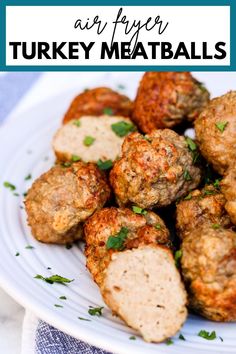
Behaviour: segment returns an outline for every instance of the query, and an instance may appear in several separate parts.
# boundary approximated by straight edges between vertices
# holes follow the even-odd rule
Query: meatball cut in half
[[[231,168],[226,172],[225,176],[221,182],[221,186],[222,192],[224,195],[226,199],[225,209],[226,209],[230,217],[232,222],[236,225],[236,168],[235,166]]]
[[[111,115],[115,115],[127,117],[131,116],[132,108],[132,103],[128,97],[105,87],[99,87],[92,89],[86,90],[77,96],[72,102],[70,106],[63,119],[63,123],[67,123],[69,121],[73,119],[77,119],[83,116],[91,115],[98,116],[105,114]]]
[[[203,111],[195,123],[196,136],[199,147],[202,154],[218,173],[223,174],[225,173],[229,166],[234,165],[236,160],[236,91],[232,91],[220,97],[211,100],[208,106]]]
[[[107,116],[105,115],[100,117],[90,116],[86,116],[82,117],[78,120],[72,120],[62,126],[55,135],[53,141],[53,148],[59,161],[72,161],[78,159],[80,159],[86,162],[93,162],[110,160],[113,161],[118,158],[121,152],[121,146],[125,136],[136,129],[133,123],[127,118],[115,116]]]
[[[204,225],[195,229],[188,236],[184,238],[182,245],[182,256],[181,261],[182,269],[182,273],[188,290],[190,307],[198,313],[211,320],[216,321],[236,321],[236,308],[235,304],[236,294],[236,233],[231,230],[227,230],[222,228],[215,229],[208,225]]]
[[[186,302],[186,294],[171,251],[168,247],[170,243],[168,231],[163,221],[155,213],[137,208],[133,209],[142,214],[137,214],[128,209],[106,208],[95,213],[86,223],[85,230],[87,266],[101,290],[104,300],[114,313],[118,315],[131,327],[139,331],[145,340],[149,342],[160,342],[175,334],[181,327],[187,317]]]
[[[223,227],[227,228],[232,226],[229,216],[226,211],[225,208],[226,199],[219,189],[214,187],[213,185],[207,185],[201,190],[195,190],[189,193],[189,195],[183,200],[178,203],[176,209],[176,225],[178,236],[182,239],[189,235],[193,230],[197,228],[203,224],[208,224],[214,228]]]
[[[147,72],[144,75],[140,83],[134,105],[132,118],[143,132],[148,133],[157,128],[170,128],[180,123],[186,118],[191,121],[196,118],[209,101],[209,94],[203,84],[194,79],[189,72]]]
[[[35,238],[41,242],[63,244],[74,241],[82,237],[82,223],[97,210],[103,207],[110,195],[110,189],[102,172],[93,163],[87,164],[79,162],[73,164],[67,168],[60,166],[53,167],[36,180],[28,192],[25,203],[28,219],[28,223]]]
[[[122,156],[120,160],[116,161],[110,175],[110,181],[115,193],[118,202],[120,206],[128,205],[134,203],[143,208],[163,207],[168,205],[180,197],[183,196],[198,185],[201,177],[200,170],[193,162],[193,157],[188,148],[185,138],[168,129],[154,131],[148,135],[144,136],[138,133],[133,133],[126,137],[122,147]]]

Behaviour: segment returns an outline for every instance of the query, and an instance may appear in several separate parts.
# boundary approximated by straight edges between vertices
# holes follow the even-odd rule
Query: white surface
[[[0,244],[0,282],[16,300],[36,313],[42,318],[69,333],[98,345],[107,347],[111,351],[123,353],[132,352],[139,353],[178,352],[181,344],[182,353],[185,347],[188,354],[196,352],[193,347],[198,347],[198,353],[220,353],[235,352],[235,324],[219,324],[190,319],[182,331],[186,336],[188,340],[182,343],[176,340],[173,346],[146,344],[141,340],[129,341],[126,327],[115,319],[112,325],[116,330],[110,328],[111,324],[110,320],[114,320],[107,309],[102,318],[92,318],[92,322],[84,322],[77,320],[78,316],[88,317],[87,310],[89,305],[102,304],[100,296],[96,287],[91,281],[89,276],[84,267],[84,258],[79,248],[74,247],[70,250],[57,246],[48,246],[37,243],[30,235],[19,206],[22,201],[12,195],[11,192],[1,187],[0,212],[1,217],[0,230],[1,235]],[[24,192],[28,186],[24,183],[24,177],[31,171],[34,178],[50,166],[50,161],[43,161],[50,148],[50,139],[64,112],[70,100],[78,90],[87,87],[103,84],[115,87],[116,83],[125,83],[133,94],[140,74],[109,74],[79,73],[64,74],[52,73],[44,76],[16,109],[0,134],[0,149],[5,152],[1,157],[0,165],[1,175],[0,187],[5,179],[16,184],[19,192]],[[236,89],[235,73],[201,73],[196,76],[206,83],[214,95],[219,95],[230,89]],[[76,279],[68,287],[47,284],[32,278],[36,273],[45,274],[53,274],[57,273]],[[18,332],[13,328],[1,333],[0,342],[0,353],[11,354],[11,344],[19,339],[19,328],[17,324]],[[217,334],[224,338],[224,342],[217,341],[209,342],[195,336],[199,329],[216,330]],[[3,309],[7,314],[10,323],[10,308],[14,314],[16,305],[12,302],[8,305],[4,305],[1,295],[0,320],[4,317]],[[36,107],[32,107],[36,102],[72,86],[72,91],[61,96],[52,98]],[[58,303],[57,297],[65,294],[68,298],[63,309],[54,307],[54,303]],[[24,250],[27,244],[35,245],[35,250]],[[33,150],[33,154],[26,154],[29,147]],[[21,253],[20,257],[15,257],[16,250]],[[51,266],[53,271],[47,271],[46,266]],[[0,330],[4,331],[7,326],[2,326]],[[86,81],[93,78],[92,84]],[[30,106],[28,112],[22,113]],[[4,347],[4,343],[12,341]],[[19,349],[19,344],[14,347]]]

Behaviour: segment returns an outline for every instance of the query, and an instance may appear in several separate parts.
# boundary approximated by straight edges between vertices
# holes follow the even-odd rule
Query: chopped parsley
[[[86,146],[90,146],[94,143],[95,139],[94,137],[90,136],[86,136],[83,141],[84,145]]]
[[[113,109],[109,107],[105,107],[107,108],[104,108],[103,113],[106,115],[113,115]]]
[[[132,208],[133,212],[137,214],[146,215],[147,213],[147,211],[146,210],[141,208],[137,206],[132,206]]]
[[[117,88],[121,90],[125,89],[125,86],[122,84],[118,84]]]
[[[34,247],[30,245],[28,245],[24,248],[27,249],[34,249]]]
[[[167,339],[165,343],[167,344],[165,345],[170,345],[174,344],[173,340],[169,338],[170,339]]]
[[[36,279],[40,279],[50,284],[57,283],[59,283],[65,285],[67,283],[69,283],[73,281],[74,279],[71,280],[67,278],[63,277],[59,275],[53,275],[49,277],[45,277],[41,275],[37,274],[34,278]]]
[[[186,340],[184,336],[180,333],[179,335],[179,339],[185,341]]]
[[[203,192],[203,196],[212,195],[214,195],[218,193],[214,190],[204,190]]]
[[[22,195],[25,197],[26,197],[28,192],[24,192]]]
[[[59,308],[63,308],[63,306],[58,304],[54,304],[55,307]]]
[[[212,224],[212,228],[215,229],[219,229],[220,228],[220,224],[219,224],[215,223],[217,224]]]
[[[192,194],[190,193],[183,199],[186,200],[191,200],[192,198]]]
[[[218,189],[220,188],[220,185],[221,179],[216,179],[213,184],[214,187]]]
[[[136,337],[134,336],[130,336],[129,339],[132,340],[136,340]]]
[[[199,82],[197,84],[199,88],[202,92],[206,92],[207,90],[204,84],[205,83]]]
[[[113,162],[111,160],[107,160],[103,161],[99,159],[97,163],[98,168],[102,170],[107,170],[109,169],[113,166]]]
[[[115,235],[113,236],[109,236],[109,237],[106,243],[106,248],[107,250],[112,249],[118,250],[120,251],[124,249],[124,243],[127,237],[129,231],[128,228],[124,227],[122,227],[119,232]]]
[[[223,342],[223,338],[219,336],[219,338],[221,341],[222,342]]]
[[[205,330],[200,330],[198,334],[198,336],[199,336],[207,340],[212,340],[216,339],[216,333],[217,332],[213,331],[211,333]]]
[[[188,170],[186,169],[185,168],[183,176],[186,181],[191,181],[192,179],[192,178]]]
[[[215,123],[216,128],[222,133],[223,133],[225,129],[228,124],[228,122],[219,122]]]
[[[157,230],[161,230],[162,227],[161,224],[160,225],[159,223],[155,225],[155,227]]]
[[[79,320],[87,321],[91,321],[92,320],[84,318],[82,317],[78,317]]]
[[[81,125],[81,121],[78,119],[74,121],[73,124],[78,127],[82,126]]]
[[[5,181],[3,185],[5,185],[3,186],[11,190],[12,191],[16,190],[16,189],[15,185],[14,185],[9,182]]]
[[[51,267],[47,267],[48,270],[51,270]]]
[[[181,249],[176,251],[174,256],[176,267],[179,267],[180,263],[180,260],[182,256],[182,250]]]
[[[60,166],[65,167],[69,167],[73,164],[72,163],[68,161],[61,164],[63,165]]]
[[[195,151],[197,150],[197,146],[195,142],[190,138],[188,137],[184,138],[186,139],[187,144],[190,151]]]
[[[25,177],[25,181],[29,180],[33,177],[31,176],[33,175],[29,174]]]
[[[72,155],[72,156],[71,158],[72,162],[77,162],[81,160],[81,158],[80,157],[76,155]]]
[[[131,123],[125,122],[126,121],[121,121],[116,123],[115,123],[111,125],[112,130],[116,135],[120,137],[124,137],[125,136],[131,132],[135,131],[136,130],[135,126]]]
[[[60,296],[59,299],[62,300],[67,300],[66,296]]]
[[[19,196],[21,194],[14,192],[16,193],[13,193],[14,196]]]
[[[92,316],[100,316],[102,315],[102,311],[104,307],[95,307],[89,306],[89,308],[88,313]]]
[[[18,253],[17,251],[15,255],[16,257],[20,255],[19,251]]]

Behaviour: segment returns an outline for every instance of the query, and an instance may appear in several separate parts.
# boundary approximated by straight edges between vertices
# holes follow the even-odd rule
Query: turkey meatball
[[[189,72],[147,72],[144,75],[140,83],[134,105],[132,118],[143,132],[150,133],[153,129],[162,128],[170,128],[180,123],[186,118],[189,120],[194,120],[199,114],[209,101],[209,93],[203,85],[195,79],[192,76]]]
[[[138,133],[133,133],[127,136],[122,146],[122,156],[120,160],[116,161],[110,174],[110,181],[113,188],[119,205],[124,206],[134,203],[143,208],[150,208],[167,206],[180,197],[183,196],[198,185],[201,177],[200,170],[193,162],[193,157],[191,153],[188,149],[187,143],[184,137],[180,136],[172,130],[166,129],[154,131],[148,135],[144,136]]]
[[[236,91],[232,91],[222,96],[211,100],[208,106],[203,111],[195,123],[196,136],[199,147],[202,154],[218,173],[223,174],[225,173],[229,166],[234,165],[236,160]]]
[[[182,245],[182,257],[181,259],[182,273],[188,291],[190,307],[198,313],[207,318],[214,321],[236,321],[236,308],[235,304],[236,294],[236,233],[231,230],[227,230],[222,228],[215,229],[209,225],[205,225],[194,229],[189,235],[184,238]]]
[[[189,235],[193,230],[197,228],[203,224],[208,224],[214,228],[220,227],[221,226],[226,228],[231,226],[230,219],[225,209],[226,200],[224,196],[220,191],[212,185],[208,185],[201,190],[195,190],[189,193],[185,200],[180,201],[177,205],[176,212],[176,225],[178,236],[182,239]]]
[[[97,210],[103,207],[110,195],[110,189],[102,172],[92,163],[87,164],[79,162],[73,164],[67,168],[58,165],[52,168],[36,180],[28,192],[25,203],[28,219],[28,223],[35,238],[41,242],[63,244],[74,241],[82,237],[82,223]]]
[[[78,119],[82,116],[98,116],[106,114],[109,115],[114,115],[127,117],[131,116],[132,107],[132,103],[128,97],[105,87],[97,87],[99,88],[90,89],[85,91],[77,96],[72,102],[70,106],[63,119],[63,123],[67,123],[69,121],[73,119]]]
[[[169,242],[169,233],[163,221],[155,214],[136,207],[137,214],[128,209],[107,208],[97,212],[86,222],[85,230],[87,265],[95,280],[99,284],[103,298],[112,311],[122,318],[129,326],[137,330],[147,342],[160,342],[175,334],[180,328],[186,319],[187,314],[186,305],[186,294],[171,251],[167,246]]]

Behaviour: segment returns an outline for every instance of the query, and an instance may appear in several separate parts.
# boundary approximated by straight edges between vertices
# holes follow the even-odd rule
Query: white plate
[[[236,324],[224,324],[210,322],[196,316],[190,316],[181,331],[187,341],[178,340],[178,335],[173,339],[175,344],[168,346],[164,344],[147,344],[139,337],[135,340],[130,340],[129,336],[137,334],[115,317],[111,313],[104,304],[97,287],[93,282],[85,267],[85,258],[82,251],[82,245],[74,246],[69,250],[62,246],[54,246],[41,244],[33,239],[26,224],[25,211],[19,207],[23,205],[22,194],[28,189],[32,181],[23,180],[30,172],[34,179],[51,166],[54,159],[50,146],[52,137],[71,98],[70,94],[66,94],[60,97],[54,98],[29,110],[23,115],[8,121],[0,131],[0,149],[1,153],[0,168],[0,271],[0,282],[2,287],[21,304],[52,325],[75,337],[112,352],[121,354],[133,353],[137,354],[166,353],[193,354],[198,353],[236,353],[236,340],[235,336]],[[235,73],[201,73],[197,76],[208,85],[214,96],[232,89],[236,89]],[[47,276],[58,274],[75,280],[67,286],[56,284],[51,285],[33,278],[37,273]],[[219,338],[213,341],[208,341],[196,335],[202,329],[210,331],[215,330],[218,336],[223,338],[223,343]],[[91,317],[88,313],[89,305],[96,306],[105,306],[102,317]],[[17,191],[21,197],[14,196],[12,192],[2,186],[4,181],[8,181],[17,186]],[[134,97],[133,81],[127,72],[125,84],[130,94]],[[61,295],[66,295],[67,300],[58,300]],[[62,304],[64,308],[57,308],[53,304]],[[90,319],[91,321],[81,321],[78,317]],[[24,249],[28,245],[33,245],[34,249]],[[20,256],[15,256],[16,252],[20,252]],[[137,81],[138,76],[132,75]],[[51,270],[46,269],[51,266]]]

